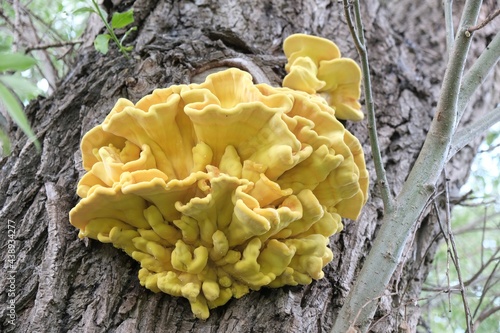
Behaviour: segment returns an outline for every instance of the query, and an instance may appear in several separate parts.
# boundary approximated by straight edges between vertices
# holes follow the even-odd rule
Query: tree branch
[[[358,309],[369,301],[373,300],[387,288],[391,278],[401,258],[402,252],[416,220],[432,194],[446,161],[457,118],[457,103],[460,84],[462,77],[466,58],[471,42],[471,38],[467,37],[465,33],[467,27],[474,25],[477,19],[482,1],[468,0],[465,5],[454,46],[450,55],[438,104],[436,113],[421,151],[400,194],[396,197],[395,208],[384,216],[381,228],[378,233],[373,246],[356,281],[338,315],[331,332],[346,332],[354,323],[354,317]],[[377,302],[373,301],[368,303],[359,316],[357,325],[362,332],[366,332],[369,326],[377,307]]]
[[[500,14],[500,9],[497,9],[492,13],[487,16],[485,20],[474,26],[467,29],[468,32],[471,33],[478,30],[482,28],[492,21],[494,19]]]
[[[496,218],[500,216],[500,212],[494,212],[496,213],[491,213],[480,217],[480,218],[476,219],[464,226],[456,229],[455,231],[455,235],[464,234],[469,232],[473,232],[484,229],[486,231],[494,230],[498,231],[498,227],[493,224],[491,227],[487,227],[483,225],[478,225],[483,219],[486,220],[491,221]]]
[[[500,265],[500,261],[497,261],[492,271],[489,275],[483,287],[482,288],[482,293],[478,303],[475,310],[474,315],[475,316],[480,308],[482,303],[484,300],[485,296],[488,292],[492,286],[498,282],[498,279],[494,279],[495,277],[495,273],[498,268]]]
[[[452,13],[452,8],[453,0],[443,0],[444,13],[445,17],[446,35],[447,50],[449,54],[450,53],[453,47],[454,39],[455,39]]]
[[[500,311],[500,306],[495,306],[497,307],[493,307],[487,310],[482,311],[480,315],[477,318],[474,324],[474,329],[478,329],[477,328],[480,324],[482,322],[486,319],[488,318],[496,312]]]
[[[84,42],[83,40],[77,40],[73,41],[64,41],[51,43],[36,45],[29,47],[27,47],[23,52],[28,53],[34,50],[43,50],[51,48],[55,48],[69,46],[73,46],[77,44],[80,44]]]
[[[465,146],[481,135],[487,130],[494,125],[500,121],[500,106],[499,106],[480,117],[472,123],[466,126],[455,132],[452,139],[450,150],[448,154],[448,161],[459,151]]]
[[[379,185],[384,206],[384,210],[386,213],[393,210],[393,201],[387,180],[385,169],[382,160],[378,138],[371,82],[370,71],[365,39],[364,38],[363,27],[358,0],[353,0],[354,14],[356,22],[356,26],[354,25],[350,9],[351,5],[350,0],[343,0],[344,4],[344,10],[348,26],[358,51],[361,61],[363,76],[363,82],[366,105],[367,110],[370,145],[372,149],[372,154],[377,177],[377,184]]]
[[[498,32],[494,38],[470,68],[464,77],[460,90],[458,102],[458,118],[460,120],[472,95],[482,83],[490,71],[500,58],[500,32]]]
[[[445,180],[446,188],[445,194],[446,196],[445,204],[446,206],[446,215],[447,231],[451,246],[451,250],[453,253],[453,260],[459,283],[460,287],[460,291],[464,308],[465,318],[468,333],[473,333],[472,328],[473,326],[472,321],[472,317],[464,283],[458,253],[456,248],[455,237],[452,231],[451,226],[451,214],[449,205],[449,201],[448,180]]]

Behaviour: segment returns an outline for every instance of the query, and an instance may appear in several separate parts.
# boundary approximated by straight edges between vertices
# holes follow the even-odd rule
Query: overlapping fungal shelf
[[[359,69],[352,60],[344,61],[339,52],[330,52],[334,60],[309,54],[314,43],[335,44],[316,37],[297,35],[285,43],[285,51],[291,60],[287,66],[289,73],[282,88],[253,84],[250,74],[234,68],[209,75],[203,84],[178,85],[156,90],[136,104],[121,98],[104,121],[86,134],[81,144],[85,173],[78,185],[78,194],[82,199],[70,213],[70,222],[80,230],[79,236],[95,239],[121,249],[141,264],[139,282],[150,290],[188,298],[195,317],[207,319],[211,308],[223,305],[230,299],[264,287],[304,284],[323,277],[323,267],[332,260],[328,237],[342,230],[341,217],[356,219],[367,199],[368,176],[360,143],[336,118],[340,109],[343,117],[359,121]],[[327,61],[334,62],[334,66],[324,67]]]

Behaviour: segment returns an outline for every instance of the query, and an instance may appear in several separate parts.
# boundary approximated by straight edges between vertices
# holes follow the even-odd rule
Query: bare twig
[[[493,39],[483,51],[479,57],[472,65],[464,77],[460,89],[457,109],[458,111],[458,119],[460,120],[465,111],[467,105],[470,100],[472,95],[482,83],[497,62],[500,56],[500,32],[498,32]]]
[[[494,19],[500,14],[500,9],[497,9],[492,13],[487,16],[483,21],[476,25],[467,29],[468,32],[471,33],[478,30],[482,28],[492,21]]]
[[[460,206],[465,207],[477,207],[496,203],[498,201],[494,196],[493,198],[488,196],[479,196],[477,197],[471,197],[467,198],[467,201],[463,200],[465,201],[460,202]],[[482,201],[477,201],[477,200],[481,200]]]
[[[347,0],[343,0],[346,20],[360,57],[361,61],[363,76],[363,82],[367,113],[370,142],[377,178],[377,182],[380,188],[382,198],[384,206],[385,214],[393,210],[393,199],[389,187],[384,166],[382,160],[378,138],[372,90],[368,56],[366,48],[366,44],[363,31],[363,25],[361,19],[361,15],[358,0],[351,1]],[[354,23],[351,11],[352,6],[356,25]]]
[[[355,317],[354,317],[353,321],[350,326],[349,329],[354,329],[354,328],[356,325],[358,319],[361,314],[362,310],[366,307],[371,303],[377,301],[383,297],[386,296],[393,296],[398,294],[396,293],[390,293],[392,294],[387,294],[381,295],[369,300],[359,309],[358,310]]]
[[[483,115],[477,119],[472,123],[466,126],[455,132],[453,138],[448,156],[448,160],[452,158],[455,154],[468,144],[485,133],[488,129],[500,121],[500,106],[499,106]]]
[[[0,18],[5,21],[5,22],[11,29],[15,29],[15,25],[14,24],[10,19],[9,17],[5,15],[1,10],[0,12]]]
[[[485,237],[486,231],[485,233],[486,227],[486,222],[487,224],[486,216],[488,215],[487,212],[487,208],[485,205],[484,210],[483,219],[481,237],[482,235],[481,242],[481,248],[480,246],[481,253],[480,258],[482,267],[484,264],[484,248],[483,244],[484,244]]]
[[[440,191],[438,192],[436,191],[432,197],[428,201],[426,205],[423,209],[417,220],[418,221],[415,225],[414,229],[412,232],[411,244],[408,246],[408,250],[402,258],[406,258],[401,262],[400,267],[398,272],[402,272],[408,256],[409,251],[411,251],[414,242],[416,237],[416,233],[424,217],[425,213],[430,206],[435,203],[436,198],[440,196],[444,192]],[[439,234],[434,237],[434,238],[429,244],[426,249],[421,259],[420,263],[416,266],[417,268],[415,272],[419,271],[420,267],[424,262],[427,255],[430,249],[430,246],[439,239]],[[400,294],[404,296],[408,291],[410,284],[407,284],[404,291]],[[399,290],[399,280],[397,280],[395,284],[395,290]],[[402,276],[399,273],[398,276]]]
[[[36,45],[29,47],[25,48],[25,53],[28,53],[34,50],[45,50],[51,48],[57,48],[61,47],[72,46],[83,43],[85,41],[81,40],[77,40],[73,41],[66,41],[56,42],[45,44]]]
[[[499,260],[499,256],[498,258],[497,255],[500,251],[500,248],[498,248],[493,255],[491,255],[489,259],[483,264],[481,266],[475,273],[473,276],[466,281],[464,281],[464,286],[468,287],[469,286],[470,286],[475,282],[479,280],[479,278],[486,269],[490,264]],[[496,267],[495,269],[492,271],[495,271]],[[482,245],[481,248],[483,248]]]
[[[468,308],[467,298],[463,301],[466,294],[466,288],[483,280],[486,279],[486,282],[482,288],[483,292],[480,298],[484,298],[488,292],[498,280],[495,273],[500,265],[498,254],[500,251],[500,247],[494,252],[485,263],[483,259],[480,267],[475,273],[475,274],[466,281],[464,281],[460,272],[458,272],[459,284],[454,286],[450,286],[448,273],[447,275],[448,281],[448,286],[444,288],[442,287],[424,287],[423,290],[438,293],[434,297],[444,294],[446,294],[448,301],[448,307],[451,312],[451,293],[457,292],[461,294],[464,305],[464,307]],[[446,230],[439,216],[437,204],[434,200],[433,202],[434,209],[437,214],[438,224],[441,229],[444,238],[448,247],[448,251],[449,257],[458,269],[460,269],[460,265],[454,241],[455,234],[451,232],[451,227],[448,221],[448,224]],[[479,310],[481,304],[479,304],[472,316],[466,309],[466,318],[468,317],[471,322]],[[488,278],[484,277],[484,273],[486,270],[492,263],[496,263],[491,273],[489,273]],[[483,222],[482,230],[484,234],[486,220],[488,216],[486,211],[482,218]],[[472,321],[469,325],[469,332],[473,332],[477,325],[472,325]],[[447,220],[449,221],[449,209],[447,209]],[[475,224],[477,224],[481,221],[476,221]]]
[[[494,279],[495,275],[495,273],[497,270],[500,264],[500,260],[498,260],[495,266],[492,271],[489,275],[482,289],[482,293],[474,313],[474,317],[476,315],[481,305],[484,300],[485,296],[488,292],[491,287],[492,286],[498,282],[498,279]]]
[[[484,227],[475,225],[472,223],[468,224],[468,225],[455,230],[455,235],[459,235],[472,232],[482,231]],[[492,227],[488,227],[484,228],[484,231],[489,232],[498,232],[499,228],[499,226],[490,226]]]
[[[391,314],[389,313],[388,313],[384,315],[375,322],[370,325],[369,330],[370,332],[372,328],[376,326],[379,322],[381,322]]]
[[[486,149],[482,149],[477,152],[479,153],[489,153],[495,150],[500,147],[500,142],[499,144],[493,145],[492,145]]]
[[[469,306],[465,288],[462,276],[460,263],[457,251],[456,246],[454,235],[451,229],[451,216],[449,204],[448,179],[446,179],[445,183],[446,189],[445,193],[446,197],[445,203],[446,209],[446,217],[448,229],[448,235],[450,240],[451,248],[453,252],[454,262],[455,267],[460,286],[465,315],[466,324],[468,333],[473,333],[472,317]]]
[[[500,311],[500,306],[496,306],[482,311],[476,319],[474,325],[474,329],[478,329],[477,328],[484,320],[488,318],[496,312]]]
[[[46,29],[45,31],[50,33],[52,36],[52,38],[54,38],[58,40],[64,40],[64,39],[59,33],[59,32],[46,22],[37,14],[28,9],[28,4],[20,4],[19,7],[19,11],[21,11],[25,14],[31,17],[32,17],[41,25]],[[15,0],[13,1],[17,1],[19,0]]]
[[[438,213],[436,203],[436,199],[444,193],[444,191],[438,191],[440,192],[435,192],[433,196],[429,199],[426,205],[422,211],[420,216],[419,216],[417,225],[414,230],[412,238],[412,243],[414,240],[416,231],[424,216],[425,211],[427,211],[428,207],[432,205],[437,215]],[[440,224],[442,234],[437,234],[428,244],[424,253],[421,257],[420,261],[416,268],[415,272],[419,271],[421,266],[423,265],[428,254],[431,249],[432,244],[438,241],[442,235],[444,238],[445,234],[444,231]],[[409,284],[407,284],[405,290],[400,294],[405,295],[408,291]],[[396,290],[398,290],[398,285],[399,281],[396,281]],[[440,287],[437,291],[441,291],[444,289]],[[402,263],[401,269],[404,264]],[[439,216],[436,217],[439,218]]]
[[[444,228],[441,218],[439,214],[439,210],[436,201],[433,201],[433,205],[436,216],[441,233],[444,239],[447,246],[446,269],[446,279],[447,287],[445,290],[451,291],[452,290],[450,282],[450,259],[452,256],[450,249],[449,230]],[[447,293],[448,305],[448,311],[451,312],[451,296],[449,292]]]
[[[14,23],[15,41],[18,42],[14,44],[14,51],[17,51],[17,44],[20,41],[21,37],[21,31],[22,31],[20,26],[21,20],[21,16],[20,9],[19,0],[14,0],[13,3],[13,9],[15,14]]]

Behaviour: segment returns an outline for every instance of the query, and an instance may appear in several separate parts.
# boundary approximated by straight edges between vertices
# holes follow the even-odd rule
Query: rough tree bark
[[[0,225],[1,257],[5,269],[0,278],[0,285],[6,290],[15,282],[15,325],[10,325],[8,292],[0,295],[0,319],[3,332],[328,332],[361,266],[375,236],[383,210],[375,180],[375,173],[371,172],[370,198],[358,222],[344,221],[346,230],[332,238],[331,245],[335,258],[325,269],[326,277],[307,286],[260,290],[214,310],[207,321],[195,319],[186,300],[159,293],[155,294],[140,286],[137,275],[140,266],[124,253],[107,244],[78,240],[76,229],[69,224],[68,212],[77,202],[76,183],[83,172],[78,145],[83,134],[102,121],[120,96],[135,101],[155,89],[173,84],[188,84],[195,76],[216,65],[248,67],[234,58],[250,60],[261,68],[275,85],[279,85],[284,75],[284,58],[281,48],[284,37],[299,32],[322,36],[335,41],[346,56],[358,59],[345,23],[342,4],[335,1],[249,1],[168,1],[138,0],[123,2],[110,10],[123,10],[133,5],[138,31],[134,37],[135,51],[130,61],[115,51],[105,56],[85,47],[76,65],[50,97],[32,102],[27,111],[35,132],[43,145],[39,154],[14,126],[10,134],[15,141],[12,155],[1,160]],[[381,147],[392,192],[398,193],[421,148],[434,111],[446,59],[443,18],[440,2],[431,0],[415,2],[405,0],[388,9],[385,1],[368,1],[363,9],[372,72]],[[434,255],[439,228],[434,217],[428,214],[420,220],[402,262],[384,296],[378,300],[379,306],[371,331],[376,332],[397,332],[405,328],[416,332],[420,315],[416,301]],[[447,174],[453,189],[459,188],[466,178],[477,143],[467,147],[451,161]],[[363,143],[369,169],[373,171],[366,122],[346,125]],[[474,115],[491,104],[491,94],[484,91],[474,104]],[[8,263],[8,229],[14,226],[15,262]],[[484,32],[475,45],[482,49],[490,36]]]

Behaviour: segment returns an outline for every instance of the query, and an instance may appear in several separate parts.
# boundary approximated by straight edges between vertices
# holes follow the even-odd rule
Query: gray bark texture
[[[188,0],[174,1],[137,0],[105,3],[111,11],[133,8],[138,31],[129,41],[135,45],[133,56],[129,61],[112,46],[109,55],[101,55],[89,47],[83,49],[74,67],[49,98],[40,98],[28,106],[27,112],[35,132],[43,145],[40,153],[13,125],[10,135],[14,142],[12,155],[0,159],[0,257],[5,269],[0,277],[0,284],[6,292],[13,281],[15,286],[15,325],[10,325],[8,293],[0,294],[0,331],[9,332],[328,332],[361,267],[375,237],[383,211],[370,152],[366,121],[346,125],[362,142],[371,176],[370,197],[358,221],[344,221],[344,231],[330,239],[334,260],[325,269],[325,278],[305,286],[264,289],[230,301],[226,305],[212,310],[209,319],[205,321],[194,318],[187,300],[149,291],[140,285],[137,276],[139,265],[123,252],[108,244],[78,239],[78,231],[69,224],[68,211],[77,204],[76,185],[83,172],[79,144],[81,137],[90,129],[101,122],[120,96],[135,102],[155,89],[173,84],[187,84],[211,67],[234,66],[248,69],[244,63],[252,62],[261,68],[273,85],[280,85],[284,74],[283,40],[292,33],[308,33],[334,40],[345,55],[359,61],[345,22],[342,4],[336,1],[273,0],[269,1]],[[398,194],[418,154],[433,116],[446,59],[443,14],[440,1],[367,1],[362,4],[373,82],[381,148],[392,193]],[[415,225],[414,236],[405,251],[404,259],[383,296],[377,300],[379,307],[370,330],[374,332],[424,332],[417,300],[434,255],[440,231],[433,214],[427,212]],[[453,194],[465,182],[478,142],[462,150],[450,163],[447,174]],[[465,119],[464,123],[490,108],[495,77],[486,79],[490,90],[479,93]],[[8,262],[8,229],[15,225],[15,261]],[[474,49],[482,50],[492,35],[485,29],[475,35]]]

